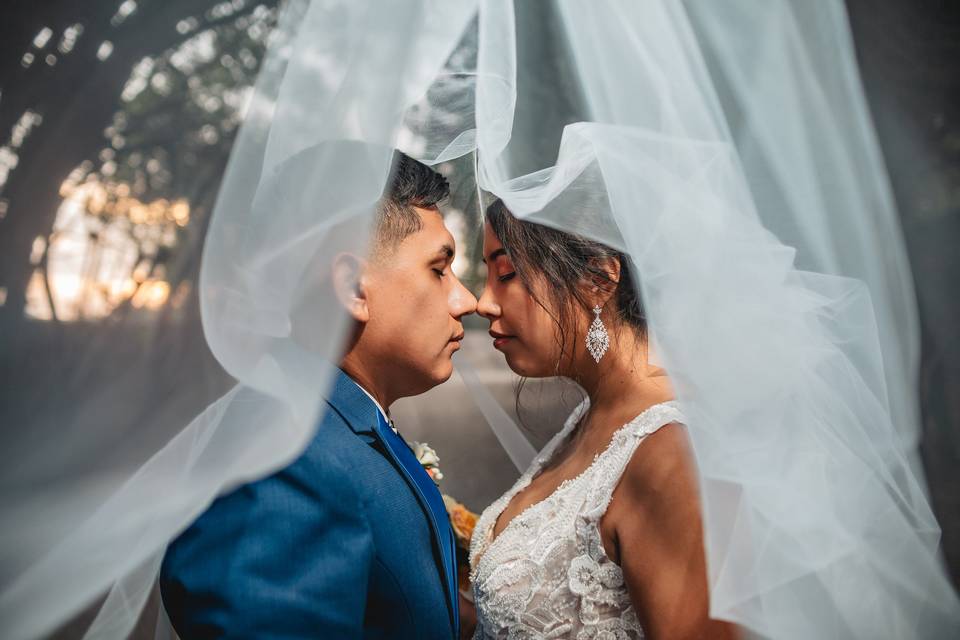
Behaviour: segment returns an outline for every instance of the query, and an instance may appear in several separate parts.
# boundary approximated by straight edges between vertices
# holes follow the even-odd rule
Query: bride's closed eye
[[[516,273],[515,272],[511,272],[506,274],[502,275],[497,278],[499,282],[506,282],[513,279],[515,277]]]

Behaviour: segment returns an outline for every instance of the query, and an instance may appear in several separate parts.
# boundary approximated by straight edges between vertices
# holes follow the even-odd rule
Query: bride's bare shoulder
[[[654,519],[662,525],[665,520],[682,520],[699,514],[696,469],[693,453],[686,427],[680,423],[675,422],[664,425],[646,437],[633,454],[625,469],[613,500],[617,505],[645,520]]]

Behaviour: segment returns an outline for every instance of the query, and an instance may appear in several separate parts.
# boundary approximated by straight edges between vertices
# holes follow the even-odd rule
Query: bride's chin
[[[522,377],[543,377],[537,373],[535,367],[531,367],[529,362],[525,362],[523,359],[513,355],[504,354],[507,365],[514,373]]]

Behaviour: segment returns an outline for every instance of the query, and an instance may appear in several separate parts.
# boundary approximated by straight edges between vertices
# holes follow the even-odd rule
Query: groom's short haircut
[[[449,184],[443,176],[426,165],[419,162],[399,151],[394,151],[392,161],[390,178],[377,210],[376,222],[373,245],[375,250],[391,251],[406,237],[422,229],[422,222],[414,207],[429,209],[435,207],[449,195]]]
[[[369,215],[370,201],[360,204],[335,193],[333,213],[341,220],[323,229],[323,233],[309,233],[318,222],[335,217],[329,212],[325,218],[316,214],[326,201],[323,189],[331,185],[316,177],[325,171],[357,166],[364,176],[374,175],[381,165],[370,163],[370,153],[379,154],[382,150],[357,141],[338,140],[315,145],[295,155],[275,168],[258,191],[253,209],[263,216],[271,216],[278,210],[284,211],[285,221],[300,223],[292,225],[305,245],[298,250],[309,251],[291,297],[293,306],[291,316],[297,341],[307,345],[326,338],[333,329],[326,324],[327,318],[338,318],[337,314],[329,314],[327,302],[333,299],[331,272],[332,258],[343,252],[358,254],[365,251],[370,258],[390,256],[403,239],[421,229],[423,224],[414,207],[432,208],[449,195],[449,185],[443,176],[399,151],[393,150],[389,178],[376,203],[370,244],[364,245],[366,237],[358,233],[357,215]]]

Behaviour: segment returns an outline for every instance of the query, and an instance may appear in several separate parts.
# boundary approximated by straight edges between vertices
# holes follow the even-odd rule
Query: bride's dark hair
[[[633,274],[633,265],[629,256],[606,245],[579,235],[562,231],[532,222],[518,219],[509,211],[501,200],[497,199],[486,210],[486,218],[511,260],[518,276],[530,292],[535,301],[549,313],[556,324],[562,353],[567,354],[567,337],[573,330],[571,300],[589,310],[591,305],[584,295],[584,284],[590,282],[605,283],[615,290],[611,302],[615,329],[626,326],[645,338],[647,326],[643,307]],[[620,282],[613,282],[602,265],[612,257],[620,262]],[[543,280],[550,304],[540,299],[532,285],[538,277]]]

